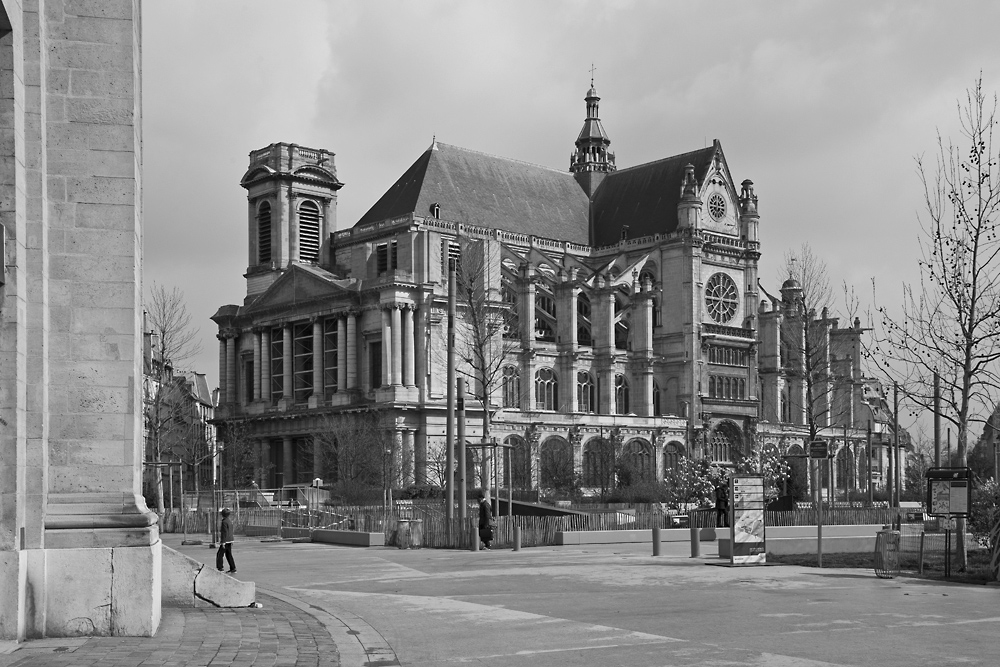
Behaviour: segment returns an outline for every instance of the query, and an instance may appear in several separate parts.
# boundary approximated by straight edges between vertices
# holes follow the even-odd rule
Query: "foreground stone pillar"
[[[0,639],[94,635],[153,635],[160,621],[161,549],[155,515],[147,509],[141,494],[143,451],[143,360],[141,272],[141,125],[138,3],[128,0],[106,0],[97,11],[85,3],[3,0],[11,31],[0,36],[0,215],[7,241],[6,280],[0,291],[0,515]],[[57,82],[73,80],[81,85],[66,87]]]

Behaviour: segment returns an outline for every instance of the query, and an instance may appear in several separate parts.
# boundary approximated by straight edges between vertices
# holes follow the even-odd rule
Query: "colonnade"
[[[293,396],[293,327],[300,322],[282,322],[274,326],[258,326],[245,333],[233,328],[224,329],[218,334],[219,346],[220,405],[240,401],[237,377],[243,377],[245,402],[272,402],[272,386],[280,388],[282,398]],[[364,374],[371,387],[416,386],[417,360],[416,347],[419,343],[415,328],[415,305],[394,303],[380,306],[381,328],[381,376],[377,378]],[[337,391],[364,389],[361,385],[363,380],[361,355],[366,346],[364,336],[359,336],[360,312],[351,310],[325,318],[313,316],[309,320],[312,325],[312,395],[322,397],[325,393],[324,325],[331,317],[337,319]],[[271,376],[272,333],[281,330],[282,376],[278,385]],[[252,361],[249,367],[238,368],[241,350],[245,348],[245,340],[241,346],[241,334],[250,333],[252,337]],[[243,374],[250,372],[252,383]]]

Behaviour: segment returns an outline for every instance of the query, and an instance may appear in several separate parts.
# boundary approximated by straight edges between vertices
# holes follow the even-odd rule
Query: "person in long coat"
[[[221,525],[220,544],[216,556],[217,569],[223,572],[223,557],[227,560],[229,568],[228,573],[234,575],[237,571],[236,566],[232,552],[232,546],[234,538],[233,525],[230,516],[231,510],[225,507],[221,512],[223,519]]]
[[[492,510],[483,490],[479,489],[477,492],[477,496],[479,503],[479,535],[483,549],[490,550],[493,537],[493,528],[495,524],[492,515]]]

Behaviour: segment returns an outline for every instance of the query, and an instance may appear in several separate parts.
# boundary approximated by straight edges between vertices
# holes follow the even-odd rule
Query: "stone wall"
[[[0,221],[5,225],[6,275],[0,298],[0,639],[80,635],[150,635],[159,624],[161,555],[155,520],[140,496],[142,455],[141,378],[141,80],[139,8],[135,0],[2,0],[9,29],[0,39]]]

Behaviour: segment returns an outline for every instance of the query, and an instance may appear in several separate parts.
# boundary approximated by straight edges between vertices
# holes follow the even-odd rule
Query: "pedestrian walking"
[[[232,522],[230,518],[231,511],[229,508],[225,508],[220,511],[223,518],[221,525],[220,543],[216,557],[216,564],[219,571],[223,571],[223,558],[225,557],[229,567],[228,574],[237,574],[236,566],[232,552],[232,547],[234,535]]]
[[[717,486],[715,492],[716,514],[716,521],[717,527],[729,527],[729,522],[728,518],[729,514],[729,505],[728,484],[724,477]]]
[[[489,501],[486,498],[485,492],[481,489],[477,489],[477,496],[479,503],[479,536],[484,550],[490,550],[493,537],[494,528],[496,524]]]

